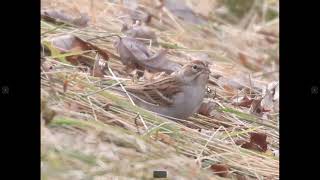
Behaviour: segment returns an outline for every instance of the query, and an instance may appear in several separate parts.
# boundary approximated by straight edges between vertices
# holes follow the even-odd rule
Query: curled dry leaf
[[[244,148],[248,149],[262,152],[266,152],[267,150],[267,143],[266,138],[267,140],[267,136],[266,134],[258,133],[250,133],[250,142],[245,142],[245,143],[242,141],[237,142],[236,144],[241,144],[241,147]]]
[[[145,46],[144,44],[134,38],[128,37],[123,37],[125,38],[120,38],[115,42],[115,46],[117,50],[120,55],[120,59],[123,64],[131,68],[146,69],[153,72],[158,72],[163,71],[167,73],[171,73],[180,69],[181,67],[182,66],[177,63],[173,62],[166,58],[165,55],[167,52],[167,50],[163,50],[156,54],[152,54]]]
[[[210,166],[210,168],[213,172],[221,177],[227,177],[229,172],[229,167],[227,165],[223,164],[214,164]]]
[[[129,37],[136,38],[141,38],[142,40],[142,42],[146,42],[149,43],[148,39],[149,41],[150,39],[153,45],[158,45],[157,37],[156,36],[155,32],[150,29],[150,28],[146,26],[134,25],[133,26],[129,28],[128,25],[124,24],[121,30],[124,33]]]
[[[49,43],[51,43],[53,47],[59,51],[61,53],[67,53],[83,51],[93,50],[97,52],[104,60],[108,60],[109,58],[109,53],[105,50],[101,49],[98,47],[76,36],[69,34],[65,35],[64,35],[52,38]],[[94,64],[94,62],[90,59],[84,57],[80,55],[72,55],[65,58],[69,61],[69,62],[75,65],[82,64],[84,64],[92,68]]]
[[[236,106],[241,106],[250,108],[248,107],[250,107],[252,102],[253,102],[253,99],[249,98],[245,95],[246,96],[241,97],[237,97],[234,99],[233,100],[232,104]]]
[[[80,17],[74,17],[70,15],[67,14],[67,13],[60,10],[44,10],[41,12],[41,16],[44,20],[55,23],[62,22],[66,22],[76,26],[83,27],[89,26],[88,25],[88,21],[89,23],[90,19],[87,13],[80,13]]]

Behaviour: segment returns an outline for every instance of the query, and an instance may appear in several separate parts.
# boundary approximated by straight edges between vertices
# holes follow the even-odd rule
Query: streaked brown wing
[[[136,95],[140,98],[144,100],[153,104],[162,105],[169,105],[173,103],[172,98],[176,93],[181,92],[181,82],[172,76],[169,76],[162,79],[160,79],[154,82],[138,85],[126,86],[126,90]]]

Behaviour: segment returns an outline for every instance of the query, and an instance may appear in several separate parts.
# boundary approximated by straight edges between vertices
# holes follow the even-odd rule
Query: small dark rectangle
[[[167,178],[167,171],[153,171],[153,177],[156,178]]]

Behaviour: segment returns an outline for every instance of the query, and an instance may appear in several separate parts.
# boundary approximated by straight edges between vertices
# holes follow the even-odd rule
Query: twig
[[[121,82],[117,82],[117,83],[111,85],[103,88],[99,90],[83,95],[85,96],[90,96],[98,93],[110,88],[118,85],[122,83]]]

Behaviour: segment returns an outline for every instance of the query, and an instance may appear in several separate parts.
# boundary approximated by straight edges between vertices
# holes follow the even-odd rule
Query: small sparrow
[[[206,85],[208,81],[210,72],[206,63],[198,60],[196,60],[189,63],[184,66],[180,70],[175,72],[168,76],[162,78],[155,81],[143,84],[138,85],[126,86],[125,88],[135,103],[139,106],[162,115],[183,119],[188,117],[197,111],[200,107],[206,92]]]

